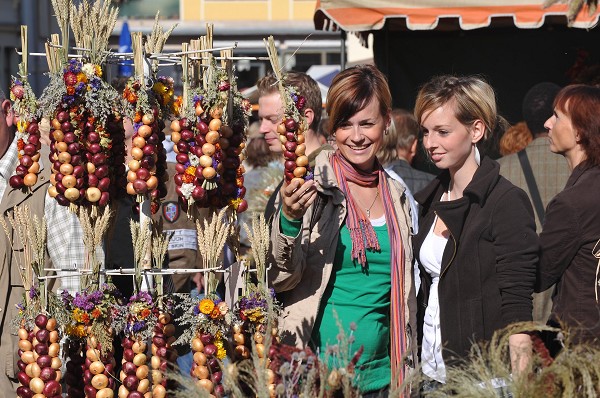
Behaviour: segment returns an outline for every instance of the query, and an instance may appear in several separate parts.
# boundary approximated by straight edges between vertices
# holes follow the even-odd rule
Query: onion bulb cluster
[[[25,187],[33,187],[37,182],[37,178],[40,168],[39,160],[40,156],[39,151],[41,147],[40,134],[38,119],[33,116],[34,111],[32,103],[36,103],[35,96],[31,88],[26,80],[23,81],[13,78],[10,91],[10,97],[13,102],[13,107],[18,119],[16,123],[17,127],[16,135],[17,141],[17,147],[19,163],[16,167],[15,174],[8,180],[11,187],[17,189]]]
[[[131,143],[130,155],[132,159],[128,164],[129,170],[127,174],[127,193],[136,196],[138,203],[150,198],[152,215],[157,212],[160,204],[160,199],[166,195],[166,154],[162,142],[165,138],[163,130],[164,125],[159,116],[159,108],[158,103],[142,105],[139,101],[141,92],[144,88],[138,80],[129,80],[123,95],[136,109],[133,121],[134,133]],[[147,95],[143,98],[155,98]]]
[[[114,395],[115,381],[114,371],[116,363],[113,355],[113,351],[112,347],[105,350],[103,355],[100,345],[94,336],[88,334],[85,352],[85,357],[83,369],[84,392],[86,397],[105,398],[113,398]]]
[[[100,66],[88,63],[84,64],[77,60],[70,60],[62,75],[66,90],[52,117],[50,135],[51,142],[50,151],[50,159],[52,166],[51,186],[48,191],[50,196],[56,199],[59,204],[65,206],[87,204],[105,206],[109,203],[110,198],[116,191],[116,182],[124,173],[124,132],[121,118],[111,113],[100,117],[96,115],[107,110],[98,110],[95,103],[85,95],[90,91],[114,90],[101,80],[102,72]]]
[[[63,347],[66,352],[67,358],[66,369],[64,377],[64,381],[66,386],[67,397],[72,398],[85,398],[83,378],[85,358],[83,355],[84,354],[85,342],[78,338],[69,337]]]
[[[39,151],[41,147],[39,125],[36,120],[27,121],[19,120],[17,123],[17,146],[19,162],[16,168],[15,173],[9,180],[10,187],[17,189],[25,187],[32,187],[37,183],[38,175],[40,168],[39,159],[40,161],[40,155]]]
[[[51,121],[50,140],[51,138],[50,153],[50,160],[52,164],[51,186],[49,188],[49,195],[55,199],[61,206],[68,206],[71,204],[80,204],[85,196],[85,191],[84,187],[86,171],[86,165],[83,158],[83,144],[81,138],[81,131],[78,127],[78,117],[74,115],[73,120],[69,111],[65,110],[59,110]]]
[[[223,166],[221,162],[223,156],[220,143],[221,139],[220,129],[222,125],[223,107],[214,107],[209,112],[205,112],[202,96],[195,96],[194,103],[195,121],[184,118],[171,122],[171,139],[174,144],[174,150],[177,154],[176,174],[174,178],[176,190],[185,208],[194,202],[199,207],[218,206],[221,198],[217,189],[218,175],[222,170]]]
[[[191,370],[191,375],[198,379],[197,385],[217,397],[221,397],[226,393],[222,384],[223,373],[221,363],[217,357],[218,348],[216,344],[215,337],[209,333],[199,333],[192,341],[191,346],[193,354],[193,362]]]
[[[298,180],[302,185],[304,182],[304,177],[309,173],[309,163],[308,158],[305,153],[305,139],[304,132],[299,128],[299,124],[293,118],[288,117],[278,126],[277,130],[281,144],[285,161],[284,166],[285,167],[284,174],[286,182],[289,183],[294,180]]]
[[[163,398],[166,396],[167,384],[167,378],[165,373],[169,366],[169,363],[174,363],[177,356],[177,352],[172,346],[175,340],[175,326],[172,322],[172,316],[167,313],[161,313],[158,318],[158,322],[154,329],[154,333],[152,340],[151,353],[152,351],[151,364],[152,385],[151,388],[153,398]]]
[[[120,375],[121,385],[118,390],[118,398],[151,398],[149,375],[150,374],[146,352],[147,346],[145,342],[125,336],[122,341],[122,345],[124,349],[122,361],[122,368]]]
[[[59,356],[60,352],[60,336],[57,330],[57,323],[56,319],[40,313],[35,319],[35,327],[30,331],[23,327],[18,330],[19,346],[18,354],[20,358],[17,363],[19,370],[17,377],[20,384],[16,392],[19,398],[40,398],[44,397],[53,398],[61,397],[62,389],[60,382],[62,376],[61,371],[62,362]]]

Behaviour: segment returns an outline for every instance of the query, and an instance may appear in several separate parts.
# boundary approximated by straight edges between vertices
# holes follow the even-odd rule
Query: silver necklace
[[[367,217],[368,218],[370,219],[370,211],[371,209],[374,205],[379,195],[379,190],[377,190],[376,195],[372,203],[366,211]]]

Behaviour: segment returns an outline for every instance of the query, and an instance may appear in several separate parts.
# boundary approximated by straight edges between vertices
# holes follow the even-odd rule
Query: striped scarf
[[[366,219],[364,212],[357,206],[348,187],[348,181],[363,187],[377,187],[383,203],[391,248],[391,305],[390,312],[392,389],[402,384],[406,372],[402,364],[402,359],[407,347],[405,328],[405,295],[404,276],[405,266],[403,245],[398,218],[394,204],[391,197],[389,184],[383,169],[376,159],[374,172],[368,173],[356,169],[338,150],[329,159],[340,187],[347,199],[347,210],[346,225],[350,232],[352,243],[351,257],[359,262],[363,268],[367,265],[366,256],[366,249],[379,250],[378,240],[370,221]]]

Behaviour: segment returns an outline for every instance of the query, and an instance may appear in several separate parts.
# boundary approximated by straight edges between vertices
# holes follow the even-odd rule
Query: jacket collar
[[[448,188],[450,177],[447,169],[437,177],[424,189],[417,194],[415,198],[422,207],[422,212],[421,217],[433,210],[441,217],[456,240],[460,237],[466,219],[472,204],[477,204],[481,207],[483,207],[487,198],[492,190],[499,180],[499,164],[495,161],[487,157],[484,157],[479,168],[476,171],[471,182],[467,186],[464,191],[462,198],[448,202],[441,202],[440,199],[442,195]]]
[[[589,162],[584,161],[574,168],[572,172],[567,181],[565,188],[573,186],[584,173],[590,169],[594,167],[594,165],[587,163]]]
[[[333,150],[325,149],[320,151],[315,160],[315,165],[314,172],[315,180],[320,182],[317,186],[318,191],[333,197],[333,203],[337,205],[345,203],[345,197],[338,185],[334,170],[329,161],[329,157],[335,152]]]
[[[487,197],[499,180],[499,173],[500,167],[497,162],[485,156],[482,160],[480,167],[478,167],[473,177],[472,181],[468,184],[463,193],[463,197],[468,197],[469,201],[478,203],[483,206]],[[426,188],[414,195],[415,200],[425,208],[429,208],[434,201],[439,200],[443,192],[447,191],[450,178],[448,170],[444,170],[441,174],[436,177]]]

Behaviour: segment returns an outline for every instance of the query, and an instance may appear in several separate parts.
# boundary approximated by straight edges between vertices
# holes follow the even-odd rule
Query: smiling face
[[[366,171],[372,171],[373,169],[377,153],[382,144],[384,131],[389,121],[389,115],[381,115],[379,102],[376,98],[372,98],[364,108],[356,113],[345,122],[341,123],[335,133],[336,145],[344,157],[358,169]]]
[[[465,126],[456,118],[453,103],[448,102],[439,107],[424,113],[421,121],[421,125],[423,130],[423,145],[432,160],[438,168],[454,171],[459,169],[468,162],[475,162],[474,143],[480,140],[482,135],[478,132],[478,128],[482,121],[475,121],[472,126]]]
[[[284,109],[279,92],[275,92],[270,94],[261,96],[258,101],[259,105],[258,114],[260,126],[259,131],[263,135],[272,153],[282,153],[281,145],[277,131],[277,127],[282,121]]]

